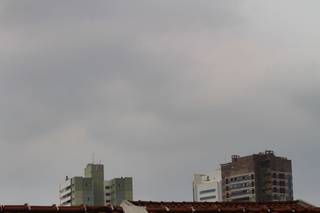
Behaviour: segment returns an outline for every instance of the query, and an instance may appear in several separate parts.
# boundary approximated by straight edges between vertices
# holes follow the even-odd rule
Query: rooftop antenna
[[[92,164],[96,163],[95,162],[95,153],[93,151],[92,158]]]

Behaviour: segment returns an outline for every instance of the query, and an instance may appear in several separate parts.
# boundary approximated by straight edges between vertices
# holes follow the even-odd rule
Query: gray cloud
[[[0,200],[4,203],[20,203],[49,204],[57,202],[58,185],[65,175],[80,175],[84,166],[91,158],[93,152],[105,165],[107,177],[120,176],[134,176],[135,190],[135,199],[156,200],[192,200],[191,179],[194,172],[213,170],[233,154],[248,154],[271,148],[281,155],[286,155],[294,161],[294,184],[296,197],[316,203],[313,180],[320,175],[316,170],[319,134],[317,117],[319,73],[318,69],[319,31],[312,25],[318,16],[314,1],[309,4],[291,3],[291,10],[287,11],[288,0],[283,3],[273,2],[272,7],[267,3],[248,1],[237,2],[201,1],[151,1],[127,2],[97,1],[89,3],[85,1],[35,1],[23,3],[11,0],[2,2],[0,9],[0,142],[2,146],[0,153],[0,168],[3,174],[0,178],[1,190]],[[295,17],[297,10],[300,15]]]

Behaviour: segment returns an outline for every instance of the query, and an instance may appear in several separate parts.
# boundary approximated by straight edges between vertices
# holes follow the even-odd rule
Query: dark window
[[[235,191],[234,191],[230,194],[233,196],[238,196],[248,194],[250,194],[250,191],[246,189],[245,190]]]
[[[262,167],[269,167],[270,165],[270,161],[268,160],[264,161],[262,161],[261,164]]]
[[[275,193],[278,192],[277,188],[274,187],[273,189],[273,193],[274,191]]]
[[[229,182],[229,180],[227,179],[225,181],[227,185]]]
[[[243,197],[241,198],[234,199],[231,201],[238,202],[250,201],[250,197]]]
[[[283,179],[285,179],[285,174],[281,173],[279,173],[278,176],[278,178]]]
[[[251,179],[254,179],[254,174],[252,174],[251,177]]]
[[[202,201],[210,199],[214,199],[217,197],[213,195],[214,196],[201,197],[200,200]]]
[[[200,194],[204,194],[214,192],[216,192],[216,189],[210,189],[206,190],[200,191]]]
[[[277,177],[275,172],[274,174],[273,172],[273,178],[276,178]]]
[[[280,188],[280,193],[286,193],[286,192],[285,188]]]
[[[279,184],[281,186],[285,186],[285,181],[280,181]]]
[[[275,179],[273,182],[273,185],[277,185],[277,181]]]

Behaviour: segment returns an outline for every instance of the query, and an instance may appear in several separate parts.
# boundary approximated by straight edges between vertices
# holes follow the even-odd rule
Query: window
[[[216,192],[216,189],[210,189],[201,191],[200,190],[200,194],[203,194]]]
[[[280,188],[280,193],[286,193],[286,192],[285,188]]]
[[[251,192],[249,190],[245,189],[246,190],[235,191],[230,194],[233,196],[238,196],[248,194]]]
[[[211,196],[201,197],[200,200],[203,201],[211,199],[215,199],[217,197],[213,195],[214,196]]]
[[[277,188],[274,187],[273,190],[274,193],[277,193],[278,192]]]
[[[273,180],[273,185],[277,185],[277,181],[275,180]]]

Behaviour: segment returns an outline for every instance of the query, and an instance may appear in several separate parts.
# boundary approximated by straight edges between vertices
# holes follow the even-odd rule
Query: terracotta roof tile
[[[177,213],[188,213],[197,212],[201,213],[218,212],[277,212],[305,212],[309,211],[314,212],[318,212],[320,213],[320,209],[313,206],[300,201],[278,202],[259,203],[249,202],[163,202],[141,201],[131,201],[134,205],[147,207],[146,208],[149,213],[166,213],[170,212]]]
[[[140,201],[131,201],[131,203],[137,206],[141,206],[146,207],[146,210],[150,213],[298,213],[302,212],[315,213],[320,213],[320,208],[311,205],[300,201],[284,202],[255,203],[251,202],[243,202],[239,203],[233,202],[166,202]],[[69,206],[71,207],[51,205],[53,206],[40,206],[18,205],[0,205],[0,213],[20,213],[27,212],[31,213],[35,212],[48,213],[57,212],[66,213],[70,212],[75,213],[124,213],[122,208],[118,206]]]

